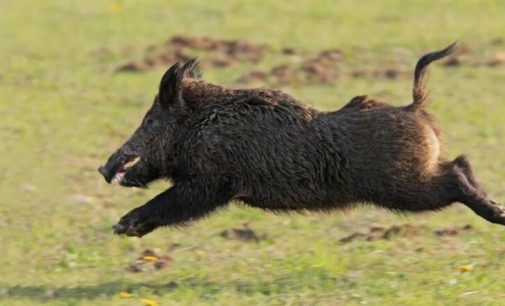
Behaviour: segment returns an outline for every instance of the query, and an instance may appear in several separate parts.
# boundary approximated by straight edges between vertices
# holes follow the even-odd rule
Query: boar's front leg
[[[181,225],[200,218],[204,216],[217,208],[226,204],[231,200],[233,194],[229,186],[218,186],[202,183],[204,182],[192,183],[185,182],[183,183],[177,183],[172,187],[152,199],[144,205],[134,209],[121,218],[119,222],[113,226],[115,234],[124,234],[128,236],[134,236],[141,237],[149,233],[158,227],[162,226]]]

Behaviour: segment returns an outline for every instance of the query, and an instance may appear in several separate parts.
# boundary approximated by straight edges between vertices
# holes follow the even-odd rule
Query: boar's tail
[[[455,49],[457,42],[454,43],[442,50],[437,51],[425,54],[418,61],[415,68],[413,90],[413,102],[408,108],[415,111],[421,109],[425,103],[427,97],[425,81],[426,67],[432,62],[438,60],[447,56],[451,54]]]

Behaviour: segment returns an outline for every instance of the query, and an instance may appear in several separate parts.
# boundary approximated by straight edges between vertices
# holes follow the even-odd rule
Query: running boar
[[[505,214],[502,208],[488,197],[474,175],[468,159],[463,155],[451,161],[444,156],[440,131],[426,109],[425,71],[429,64],[452,53],[455,47],[454,43],[445,49],[424,55],[418,61],[414,72],[413,102],[405,106],[397,107],[362,96],[355,97],[338,111],[322,112],[280,91],[263,89],[229,89],[202,81],[196,59],[174,64],[163,76],[153,104],[140,125],[127,142],[117,150],[99,170],[107,182],[132,187],[145,187],[157,179],[169,179],[174,183],[171,187],[143,205],[127,213],[113,228],[115,233],[140,237],[162,226],[181,225],[203,217],[234,200],[269,211],[326,211],[352,206],[358,203],[370,203],[396,211],[413,212],[439,210],[455,202],[461,202],[483,218],[491,222],[505,225]]]

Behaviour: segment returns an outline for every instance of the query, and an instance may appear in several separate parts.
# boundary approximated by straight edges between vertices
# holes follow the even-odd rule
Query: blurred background
[[[110,228],[122,215],[167,188],[167,182],[159,182],[146,191],[107,185],[95,169],[132,133],[151,104],[162,73],[175,61],[199,55],[205,80],[231,87],[277,87],[323,110],[336,110],[356,95],[365,94],[400,106],[410,102],[413,66],[419,56],[460,39],[460,49],[453,57],[430,66],[431,109],[447,134],[449,158],[466,152],[492,198],[505,202],[505,100],[505,5],[500,0],[466,1],[435,0],[423,1],[382,0],[378,1],[197,1],[56,1],[0,1],[0,149],[0,235],[2,254],[0,258],[0,305],[268,305],[392,305],[504,305],[505,297],[503,258],[505,254],[505,228],[490,225],[459,204],[436,214],[400,215],[369,207],[329,214],[273,215],[236,204],[186,228],[161,229],[141,239],[113,236]]]

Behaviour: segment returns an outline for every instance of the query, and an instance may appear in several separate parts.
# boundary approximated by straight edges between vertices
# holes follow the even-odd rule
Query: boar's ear
[[[181,77],[180,75],[181,80],[185,78],[192,78],[197,80],[201,79],[201,71],[199,65],[199,64],[196,58],[192,58],[185,62],[182,67],[181,72]]]
[[[168,106],[171,104],[178,103],[183,104],[182,98],[180,94],[180,88],[182,80],[189,78],[200,79],[201,75],[197,60],[195,59],[191,59],[182,64],[178,63],[175,64],[166,71],[162,78],[160,83],[159,94],[159,100],[163,106]]]
[[[160,102],[163,106],[167,106],[173,102],[178,97],[177,90],[177,76],[179,72],[182,67],[182,64],[176,63],[167,70],[163,76],[160,83],[158,97]]]

